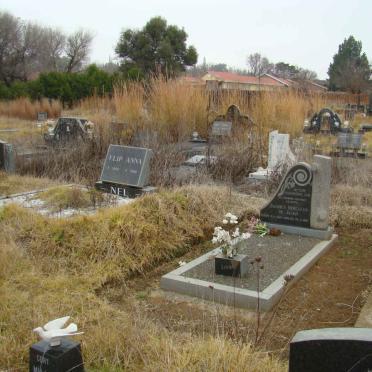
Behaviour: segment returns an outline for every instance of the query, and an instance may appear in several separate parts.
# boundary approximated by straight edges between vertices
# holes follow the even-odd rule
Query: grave
[[[249,174],[249,179],[260,180],[267,180],[274,171],[280,171],[283,166],[288,165],[292,165],[295,161],[295,157],[290,148],[289,143],[289,134],[281,134],[276,130],[269,133],[268,165],[266,169],[260,168],[255,172]]]
[[[13,145],[5,142],[4,141],[0,141],[0,170],[3,170],[8,173],[12,173],[15,172],[15,153]]]
[[[297,281],[321,256],[327,252],[336,240],[337,236],[329,226],[329,218],[331,159],[323,156],[314,156],[314,164],[298,163],[291,168],[283,179],[274,197],[261,209],[261,221],[267,223],[268,227],[276,227],[284,233],[279,236],[261,236],[254,234],[247,240],[239,242],[236,247],[239,255],[247,255],[250,262],[259,255],[262,259],[263,267],[258,291],[257,277],[252,266],[237,277],[227,276],[220,272],[216,272],[216,259],[221,252],[221,246],[176,269],[162,277],[160,285],[162,289],[208,300],[228,305],[252,309],[256,308],[259,298],[261,308],[265,311],[270,310],[280,298],[286,285],[285,280],[288,276],[292,277],[291,284]],[[234,268],[230,267],[230,275],[232,270],[234,275]]]
[[[311,121],[305,120],[303,132],[306,133],[317,133],[336,134],[339,132],[350,132],[352,129],[343,126],[340,118],[337,113],[333,112],[330,108],[322,108],[319,112],[314,114],[310,120]]]
[[[346,157],[351,157],[366,158],[366,152],[361,151],[362,147],[363,133],[339,133],[337,137],[337,143],[334,147],[331,155],[335,156]]]
[[[150,170],[150,162],[152,155],[152,150],[145,148],[116,145],[110,144],[104,163],[100,179],[94,186],[101,191],[123,197],[134,198],[143,194],[155,191],[155,188],[148,185]]]
[[[67,339],[63,339],[60,346],[51,346],[48,341],[43,340],[31,346],[30,350],[29,371],[34,372],[61,372],[72,371],[81,372],[85,371],[82,355],[80,343]]]
[[[38,112],[37,115],[37,121],[39,122],[43,122],[47,120],[48,119],[48,115],[47,112]]]
[[[372,333],[370,328],[324,328],[301,331],[297,332],[290,344],[289,368],[289,372],[338,372],[342,371],[355,372],[366,372],[372,370]]]
[[[283,233],[295,234],[323,239],[329,239],[332,235],[332,230],[329,225],[330,186],[331,178],[331,158],[325,156],[315,155],[313,164],[299,163],[293,166],[286,174],[274,196],[261,210],[260,215],[261,220],[266,223],[271,228],[279,228]]]

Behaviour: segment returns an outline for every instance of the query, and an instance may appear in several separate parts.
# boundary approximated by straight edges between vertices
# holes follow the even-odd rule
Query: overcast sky
[[[141,28],[152,16],[162,16],[170,23],[184,28],[189,35],[188,42],[197,48],[200,64],[205,56],[207,63],[225,63],[233,67],[246,68],[246,56],[255,52],[259,52],[273,62],[283,61],[316,71],[320,78],[327,78],[327,69],[341,42],[350,35],[362,41],[364,50],[371,62],[372,56],[372,0],[226,0],[190,0],[186,1],[168,0],[32,0],[0,0],[0,10],[7,11],[20,18],[35,21],[42,25],[56,26],[68,33],[84,27],[95,34],[91,57],[91,62],[105,62],[115,57],[114,48],[123,29],[130,28]]]

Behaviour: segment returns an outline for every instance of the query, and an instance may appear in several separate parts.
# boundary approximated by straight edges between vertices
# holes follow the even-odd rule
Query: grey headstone
[[[318,155],[314,155],[314,162],[312,167],[313,171],[313,183],[312,187],[311,210],[311,219],[310,224],[312,228],[319,229],[327,229],[329,225],[330,192],[331,180],[331,167],[332,161],[330,157]]]
[[[372,330],[368,328],[327,328],[323,329],[316,329],[297,332],[290,344],[289,372],[340,372],[344,371],[355,372],[366,372],[372,370]]]
[[[13,145],[2,141],[0,141],[0,169],[2,169],[6,171],[4,172],[11,173],[15,172],[15,153]]]
[[[152,154],[152,150],[145,148],[114,145],[110,145],[105,160],[101,176],[101,181],[111,183],[136,187],[143,187],[147,185],[149,179],[150,161]]]
[[[299,163],[290,168],[281,183],[274,197],[261,209],[260,216],[261,220],[270,224],[274,224],[308,228],[323,230],[328,230],[329,216],[330,192],[331,170],[331,158],[324,156],[316,155],[312,166],[306,163]]]
[[[48,117],[48,116],[47,112],[38,112],[37,115],[37,121],[46,121]]]
[[[230,136],[231,134],[232,126],[232,122],[226,121],[214,121],[212,125],[212,133],[210,133],[214,136]]]

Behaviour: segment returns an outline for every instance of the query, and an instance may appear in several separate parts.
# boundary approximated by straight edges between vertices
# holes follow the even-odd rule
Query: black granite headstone
[[[84,372],[84,367],[80,343],[64,338],[59,346],[50,346],[48,342],[43,340],[31,346],[30,350],[29,371],[32,372],[65,372],[69,371],[80,372]]]
[[[327,328],[302,331],[298,332],[292,340],[290,346],[289,372],[363,372],[372,371],[372,333],[371,329],[365,328]]]
[[[143,187],[147,184],[149,177],[150,160],[152,152],[150,149],[116,145],[110,145],[105,160],[101,176],[101,181],[104,182],[128,186],[139,187]]]
[[[260,217],[263,222],[304,227],[310,227],[311,206],[312,184],[313,176],[311,168],[308,164],[300,163],[290,169],[282,181],[275,195],[269,203],[261,209]]]

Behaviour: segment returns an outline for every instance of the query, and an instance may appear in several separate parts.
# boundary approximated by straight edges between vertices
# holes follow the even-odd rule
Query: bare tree
[[[60,30],[51,28],[45,28],[44,40],[43,57],[44,67],[44,71],[56,71],[60,70],[60,63],[62,56],[66,43],[66,37]]]
[[[0,80],[4,82],[6,85],[10,85],[15,79],[21,79],[23,76],[21,66],[21,46],[22,24],[19,19],[6,12],[0,12]]]
[[[272,71],[274,65],[271,63],[269,61],[266,57],[262,57],[260,53],[255,53],[250,55],[247,58],[247,65],[249,66],[249,70],[251,74],[255,76],[259,76],[265,73],[268,73]]]
[[[91,45],[93,38],[93,36],[89,31],[79,30],[68,37],[65,50],[68,60],[66,71],[69,72],[79,70],[82,66],[87,60],[89,55]]]

